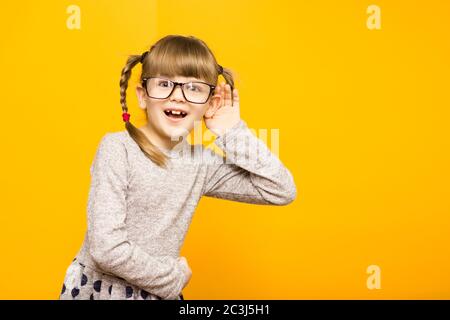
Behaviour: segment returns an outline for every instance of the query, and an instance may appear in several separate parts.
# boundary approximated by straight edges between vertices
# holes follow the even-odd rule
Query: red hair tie
[[[130,114],[125,112],[122,114],[122,117],[124,122],[128,122],[130,117]]]

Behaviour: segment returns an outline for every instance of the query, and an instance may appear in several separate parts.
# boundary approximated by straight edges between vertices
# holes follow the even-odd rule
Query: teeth
[[[188,113],[182,112],[184,111],[171,110],[167,110],[165,111],[171,113],[175,115],[180,115],[180,114],[184,116]]]

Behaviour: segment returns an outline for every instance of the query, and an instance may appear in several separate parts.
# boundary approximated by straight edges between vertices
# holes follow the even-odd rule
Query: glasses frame
[[[215,85],[212,85],[205,82],[199,81],[192,81],[181,83],[183,82],[177,82],[161,77],[144,77],[142,80],[142,86],[143,86],[148,97],[155,99],[159,99],[161,100],[169,98],[172,94],[177,86],[180,85],[181,90],[184,98],[187,101],[191,103],[198,104],[204,104],[208,101],[216,87]],[[190,83],[200,83],[208,85],[210,89],[210,91],[205,101],[206,102],[194,102],[187,99],[184,90],[183,86]],[[150,96],[148,92],[147,85],[147,81],[152,78],[156,78],[165,80],[171,82],[173,85],[171,92],[164,98],[158,98]]]

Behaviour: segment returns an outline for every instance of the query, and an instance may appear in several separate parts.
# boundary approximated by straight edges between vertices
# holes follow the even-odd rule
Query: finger
[[[218,87],[217,85],[214,91],[214,97],[221,97],[221,88],[219,84]]]
[[[216,86],[215,90],[215,94],[220,94],[221,89],[221,85],[220,84]]]
[[[224,94],[225,96],[224,100],[225,98],[224,104],[227,106],[232,106],[231,95],[231,88],[227,83],[225,86],[225,90]]]
[[[219,98],[218,107],[216,108],[219,108],[221,103],[222,96],[221,92],[221,88],[220,84],[218,84],[215,89],[215,92],[214,97]]]
[[[221,83],[221,100],[220,107],[223,107],[225,104],[225,83]]]
[[[234,89],[233,92],[233,107],[239,108],[240,104],[239,94],[237,89]]]

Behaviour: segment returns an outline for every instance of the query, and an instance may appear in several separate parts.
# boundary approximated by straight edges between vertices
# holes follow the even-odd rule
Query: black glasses
[[[216,86],[203,82],[198,81],[194,81],[183,83],[172,81],[164,78],[154,77],[142,78],[142,85],[145,89],[147,94],[150,98],[161,99],[165,99],[169,97],[173,92],[175,90],[176,86],[180,85],[184,98],[188,101],[195,104],[203,104],[207,102],[212,93]]]

